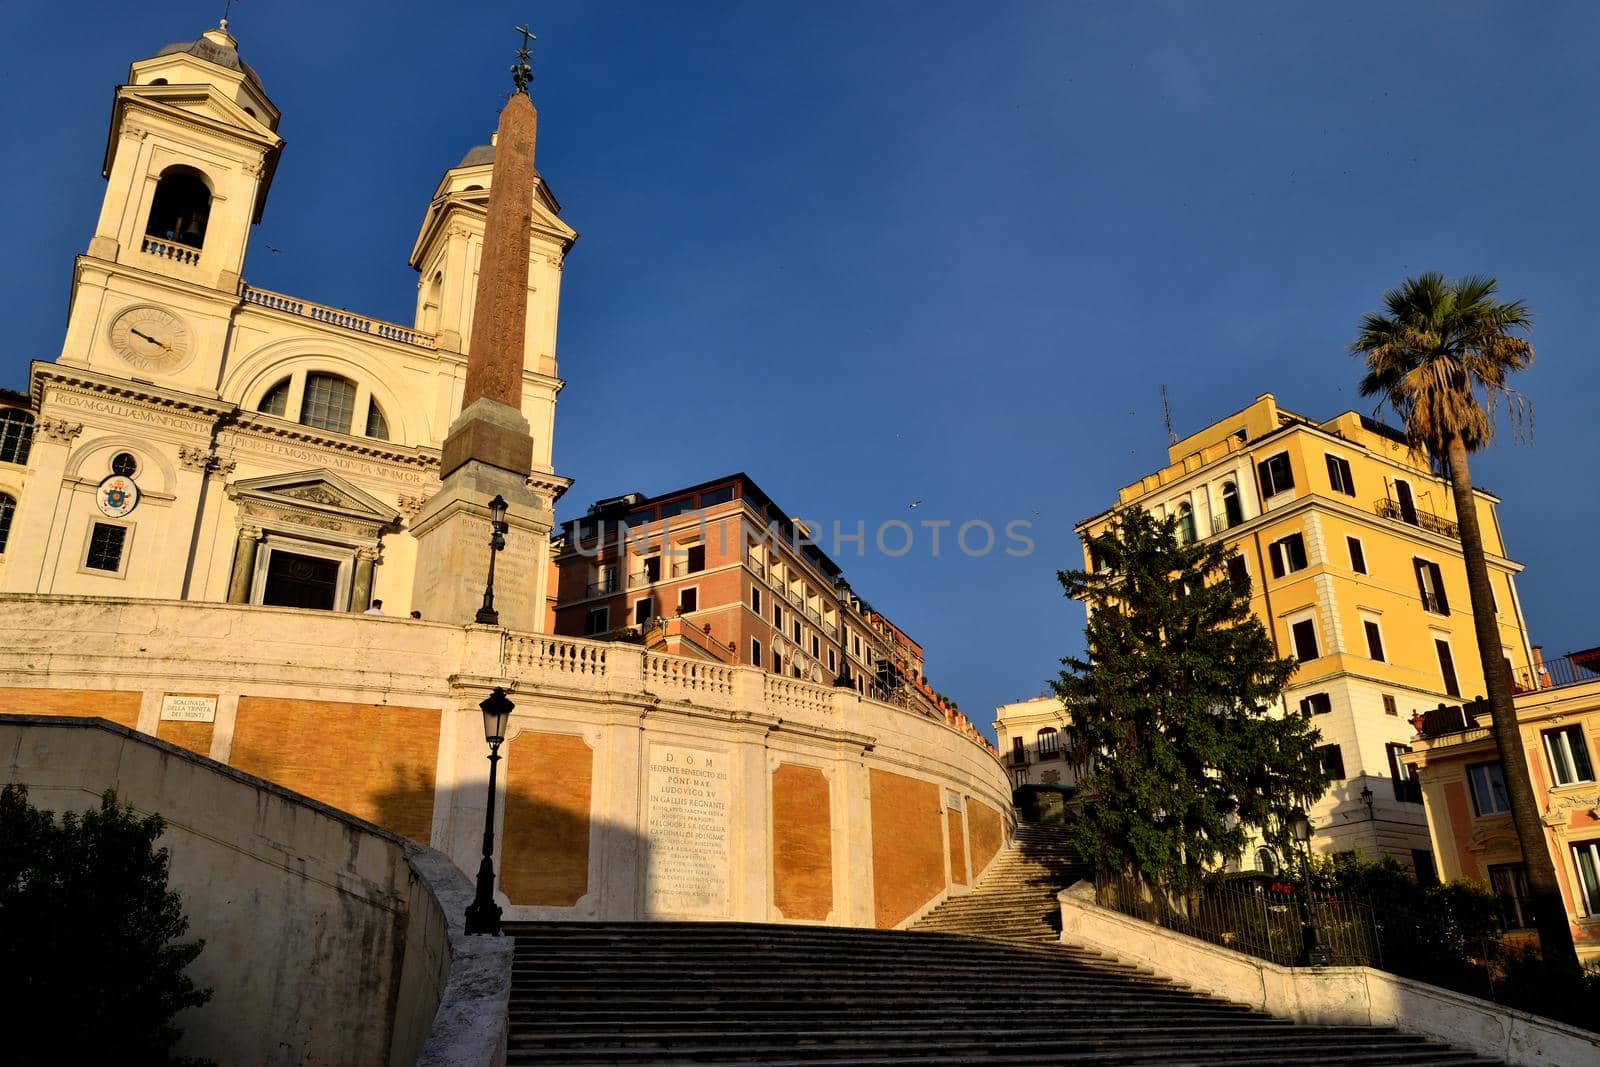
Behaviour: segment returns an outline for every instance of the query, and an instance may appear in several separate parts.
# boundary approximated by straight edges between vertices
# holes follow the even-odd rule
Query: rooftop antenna
[[[1163,409],[1164,422],[1168,437],[1169,445],[1176,444],[1179,439],[1174,431],[1171,413],[1167,385],[1161,384],[1160,391]]]

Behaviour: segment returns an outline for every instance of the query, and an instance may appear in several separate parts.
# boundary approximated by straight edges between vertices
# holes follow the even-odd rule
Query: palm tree
[[[1496,279],[1474,276],[1452,281],[1429,271],[1384,294],[1385,312],[1364,315],[1350,351],[1366,360],[1367,372],[1359,385],[1362,395],[1382,397],[1400,417],[1411,449],[1429,454],[1447,473],[1453,494],[1478,648],[1487,687],[1492,726],[1524,860],[1543,956],[1554,965],[1577,967],[1575,948],[1532,786],[1514,709],[1509,667],[1502,653],[1467,457],[1494,438],[1494,412],[1502,403],[1519,428],[1527,411],[1526,401],[1507,384],[1511,374],[1526,368],[1534,357],[1531,343],[1515,333],[1528,331],[1533,321],[1523,301],[1498,302]]]

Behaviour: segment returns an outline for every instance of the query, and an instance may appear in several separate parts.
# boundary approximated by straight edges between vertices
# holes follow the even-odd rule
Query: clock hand
[[[160,347],[171,353],[171,347],[148,335],[134,328],[130,328],[130,333]]]

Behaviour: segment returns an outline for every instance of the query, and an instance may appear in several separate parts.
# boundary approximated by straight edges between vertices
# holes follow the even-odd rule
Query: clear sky
[[[743,469],[795,515],[868,529],[867,553],[838,555],[858,590],[926,645],[929,678],[984,725],[996,703],[1040,693],[1062,655],[1082,648],[1082,609],[1063,600],[1053,572],[1081,561],[1071,525],[1112,502],[1118,487],[1165,463],[1159,385],[1166,383],[1180,435],[1273,390],[1283,405],[1317,419],[1357,406],[1358,365],[1345,351],[1359,316],[1409,272],[1491,273],[1537,313],[1537,365],[1521,382],[1538,415],[1531,447],[1499,446],[1475,463],[1475,477],[1503,497],[1502,520],[1534,639],[1556,653],[1600,644],[1593,551],[1600,512],[1593,476],[1600,437],[1587,311],[1600,236],[1600,6],[1589,3],[1033,3],[411,4],[239,0],[231,26],[284,116],[285,153],[246,268],[251,283],[409,323],[417,280],[405,260],[438,175],[492,130],[521,21],[534,21],[539,166],[581,236],[564,274],[556,469],[577,479],[558,516],[624,491],[655,493]],[[87,246],[104,186],[99,171],[113,90],[132,60],[203,31],[222,4],[8,4],[8,58],[0,68],[1,200],[11,213],[0,240],[0,290],[9,295],[0,384],[22,388],[29,359],[58,356],[74,255]],[[972,558],[921,523],[987,521],[1002,533],[994,553]],[[879,553],[872,532],[899,519],[917,535],[905,556]],[[1032,522],[1032,554],[1006,556],[1003,525]]]

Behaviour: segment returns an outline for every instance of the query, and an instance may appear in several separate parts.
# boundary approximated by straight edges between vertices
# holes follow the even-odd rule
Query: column
[[[231,604],[249,604],[255,571],[258,545],[263,532],[257,527],[243,526],[239,530],[227,601]]]
[[[353,612],[364,612],[370,603],[373,585],[376,549],[370,548],[361,548],[356,551],[353,585],[349,610]]]

